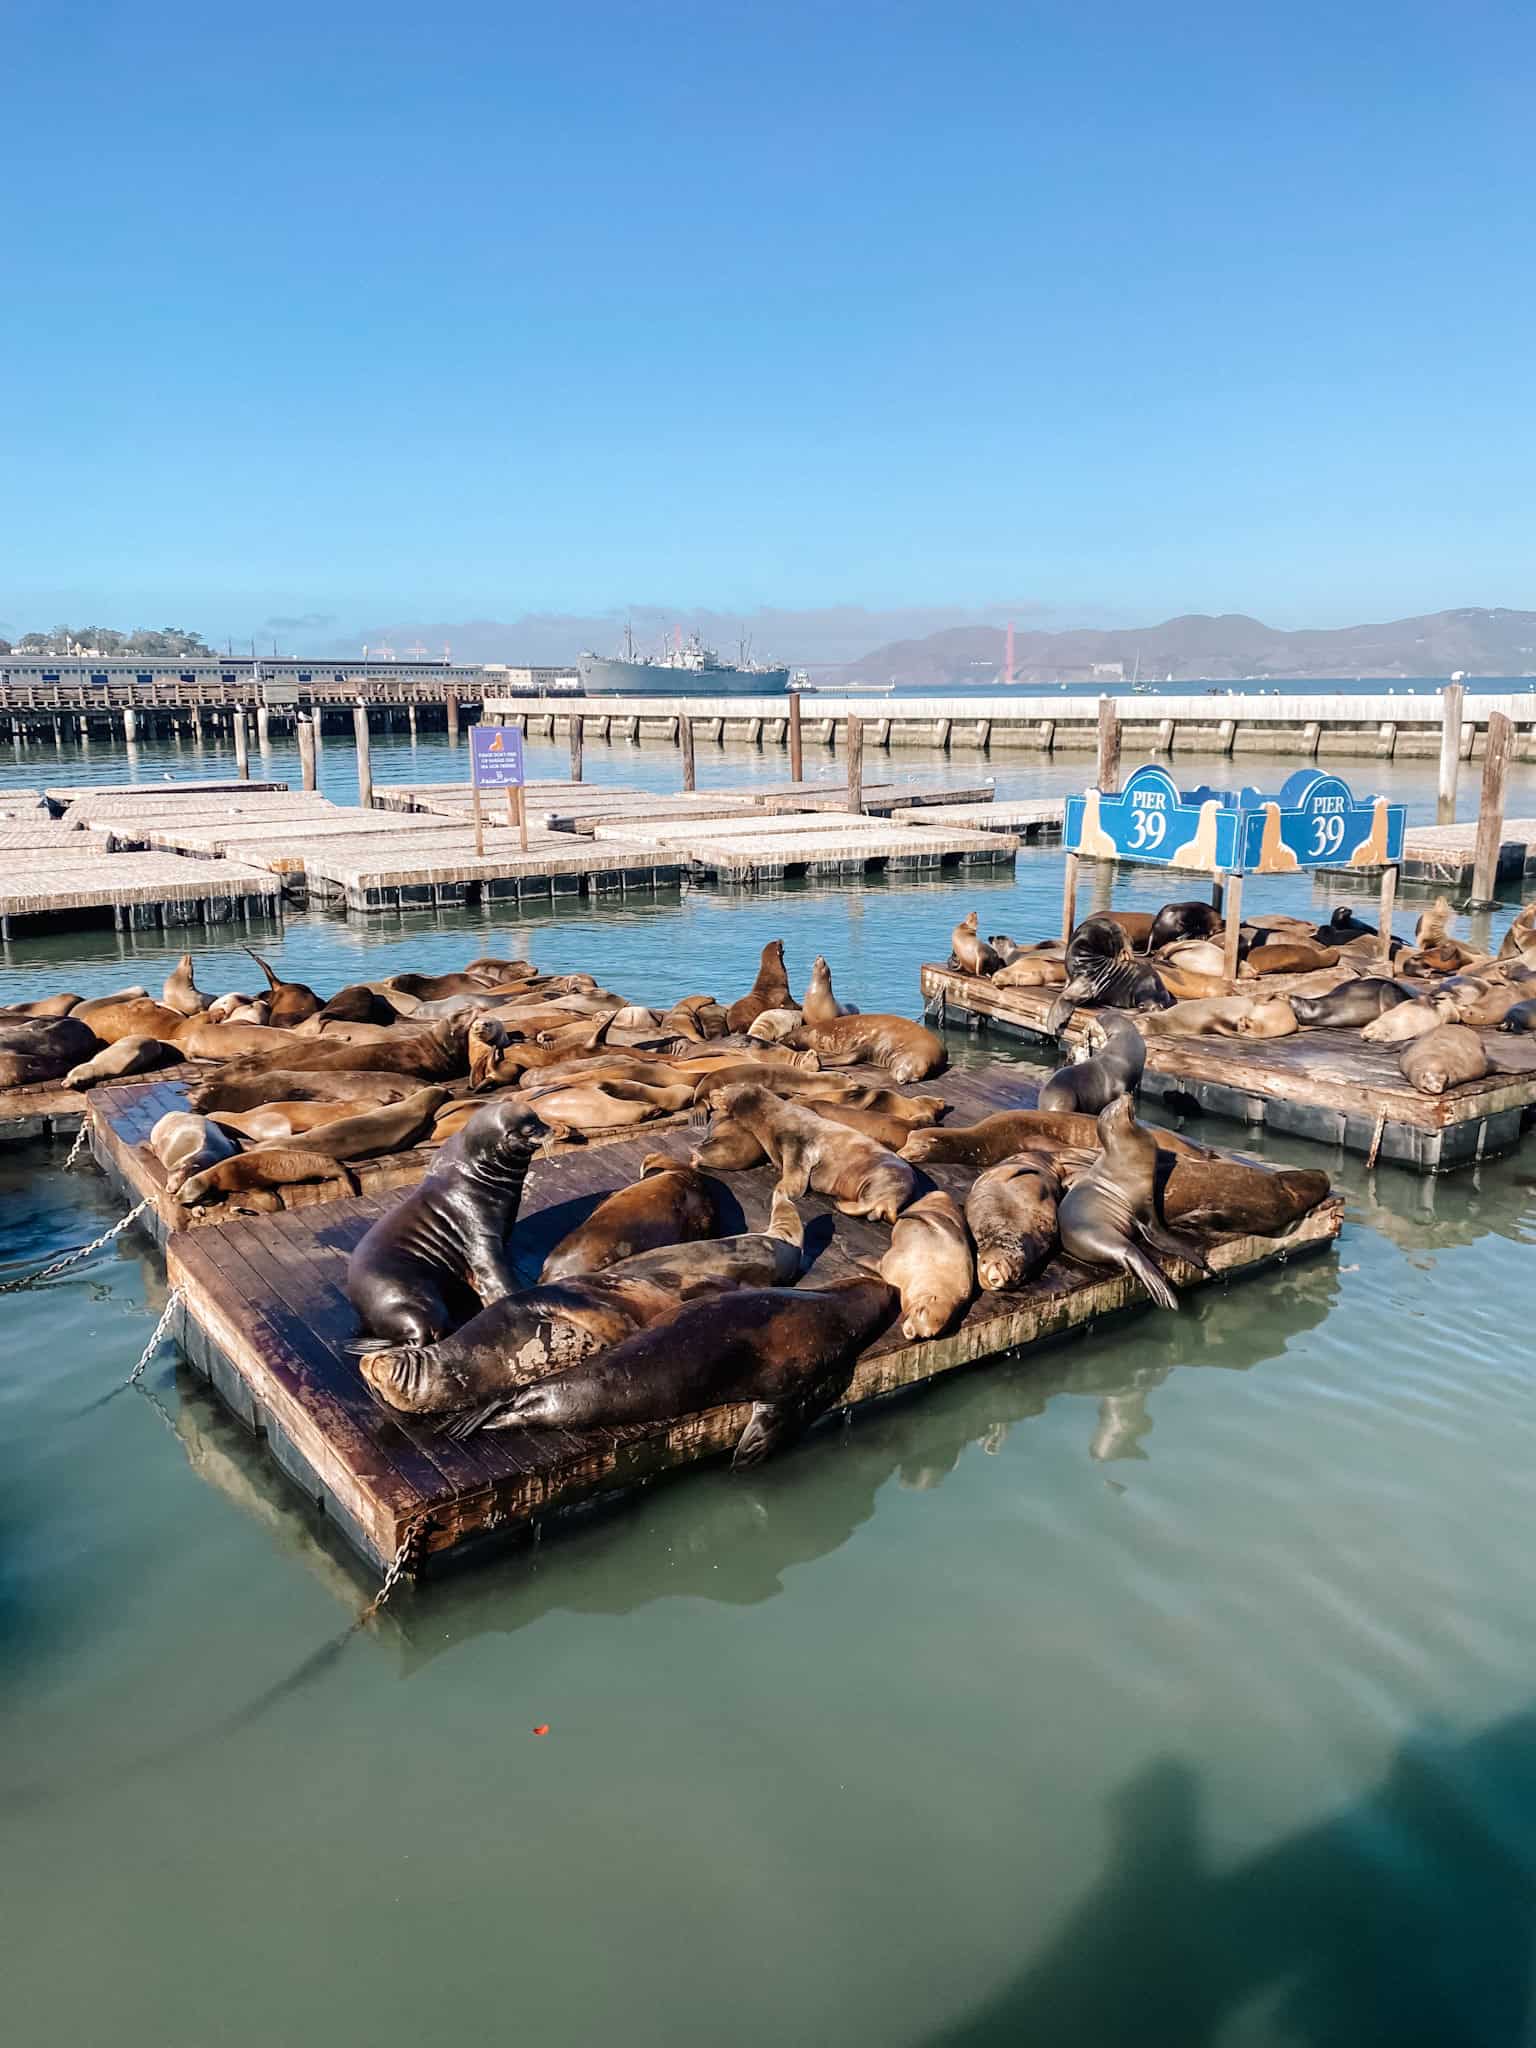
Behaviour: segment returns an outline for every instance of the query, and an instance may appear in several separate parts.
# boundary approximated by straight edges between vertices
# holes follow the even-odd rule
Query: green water
[[[1527,2043],[1531,2037],[1536,1785],[1536,1623],[1529,1596],[1536,1430],[1528,1368],[1535,1199],[1517,1160],[1434,1183],[1278,1141],[1271,1157],[1331,1164],[1350,1201],[1340,1249],[1042,1353],[994,1362],[815,1438],[747,1479],[703,1470],[651,1490],[630,1507],[412,1595],[374,1629],[345,1633],[372,1586],[203,1387],[162,1352],[138,1392],[118,1393],[164,1301],[159,1261],[132,1237],[76,1275],[5,1301],[0,1374],[0,1581],[6,2039],[28,2044],[423,2044],[460,2037],[511,2041],[1190,2048]],[[320,984],[517,948],[643,996],[745,987],[765,937],[783,935],[794,979],[824,950],[843,993],[868,1008],[916,1009],[916,968],[972,905],[986,930],[1045,930],[1059,908],[1060,856],[1023,855],[1015,880],[661,899],[503,919],[298,917],[268,936],[291,974]],[[19,1271],[102,1230],[121,1207],[55,1148],[0,1152],[0,1269]],[[0,1000],[45,985],[97,990],[166,970],[155,934],[18,941],[0,962]],[[201,954],[204,984],[247,980],[250,964],[222,937]],[[1327,910],[1332,894],[1273,881],[1257,900]],[[625,749],[588,749],[589,775],[638,780]],[[1393,770],[1393,794],[1432,800],[1428,768]],[[1152,883],[1123,881],[1117,901],[1155,902]]]

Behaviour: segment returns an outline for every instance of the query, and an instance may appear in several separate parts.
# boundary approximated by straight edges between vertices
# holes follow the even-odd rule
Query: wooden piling
[[[316,746],[315,731],[312,716],[301,713],[296,716],[296,729],[301,765],[301,787],[308,792],[317,788],[316,767]]]
[[[696,788],[695,756],[693,722],[689,716],[683,715],[678,720],[678,737],[681,751],[682,773],[682,787],[685,792],[693,792]]]
[[[365,702],[360,701],[354,706],[353,716],[357,755],[357,769],[360,806],[365,809],[373,808],[373,788],[371,770],[371,743],[368,708]]]
[[[584,721],[580,711],[574,711],[569,718],[570,782],[580,784],[583,779],[583,753]]]
[[[1437,826],[1455,823],[1457,786],[1462,744],[1462,725],[1465,690],[1463,684],[1453,681],[1442,691],[1442,720],[1437,801]]]
[[[1506,714],[1495,711],[1489,713],[1483,768],[1470,907],[1490,907],[1494,904],[1505,807],[1508,771],[1513,750],[1514,724]]]
[[[240,780],[249,782],[250,774],[248,736],[246,714],[243,708],[237,707],[232,714],[234,748],[237,774]]]
[[[1099,699],[1098,710],[1097,773],[1096,785],[1101,791],[1112,792],[1119,789],[1120,727],[1115,701],[1106,695]]]
[[[789,733],[790,777],[793,782],[798,783],[803,779],[803,748],[801,722],[801,703],[799,692],[791,692],[789,699]]]
[[[457,696],[452,690],[446,694],[445,703],[447,733],[450,743],[456,744],[459,737],[459,701]]]
[[[256,725],[258,749],[263,753],[268,752],[270,739],[270,713],[268,707],[261,705],[256,710]]]
[[[846,720],[847,766],[847,808],[852,813],[863,816],[863,774],[864,728],[862,718],[851,714]]]

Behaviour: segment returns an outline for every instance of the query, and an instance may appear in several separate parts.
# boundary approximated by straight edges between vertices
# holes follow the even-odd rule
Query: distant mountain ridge
[[[1246,615],[1185,615],[1143,628],[1060,631],[1021,630],[1015,633],[1014,680],[1026,684],[1092,680],[1095,668],[1120,669],[1128,680],[1139,662],[1142,677],[1180,681],[1438,676],[1463,670],[1470,676],[1536,674],[1536,611],[1462,608],[1380,624],[1284,632]],[[889,643],[819,679],[825,682],[888,682],[920,687],[1001,681],[1006,653],[1006,632],[991,626],[965,626]]]

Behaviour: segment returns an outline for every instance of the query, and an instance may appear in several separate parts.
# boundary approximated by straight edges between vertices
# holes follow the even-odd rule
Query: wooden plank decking
[[[1401,872],[1404,879],[1459,890],[1471,887],[1478,825],[1476,819],[1448,826],[1410,826],[1405,833]],[[1497,882],[1517,882],[1536,871],[1536,819],[1506,819],[1503,824],[1496,868]]]
[[[1400,1047],[1367,1044],[1355,1030],[1308,1030],[1270,1041],[1220,1037],[1148,1037],[1144,1094],[1188,1098],[1215,1114],[1379,1156],[1429,1173],[1448,1170],[1514,1147],[1536,1108],[1536,1039],[1487,1030],[1482,1039],[1500,1064],[1516,1070],[1431,1096],[1415,1090],[1400,1071]],[[930,1018],[958,1020],[1038,1039],[1055,1050],[1078,1043],[1091,1009],[1078,1010],[1075,1023],[1058,1038],[1045,1025],[1056,990],[998,989],[990,981],[929,963],[921,968],[921,989]],[[1287,977],[1272,977],[1265,985],[1268,993],[1283,993]]]
[[[185,1297],[179,1322],[182,1347],[312,1501],[324,1507],[364,1557],[382,1570],[410,1537],[428,1562],[528,1528],[542,1517],[729,1450],[747,1420],[745,1407],[719,1409],[665,1426],[620,1431],[497,1431],[460,1444],[375,1402],[343,1345],[357,1327],[342,1290],[347,1256],[388,1201],[369,1197],[173,1235],[167,1247],[169,1278]],[[1135,1282],[1059,1259],[1018,1295],[983,1297],[945,1339],[912,1344],[893,1328],[859,1362],[841,1405],[850,1408],[1010,1348],[1039,1344],[1145,1300]],[[653,1128],[626,1142],[535,1163],[513,1246],[518,1273],[532,1281],[549,1250],[601,1197],[633,1180],[644,1152],[659,1148]],[[1334,1242],[1343,1205],[1332,1197],[1280,1238],[1229,1238],[1211,1247],[1212,1267],[1231,1275]],[[811,1284],[847,1271],[851,1260],[884,1252],[888,1231],[839,1217],[814,1197],[806,1203]],[[1032,1100],[1034,1091],[1016,1069],[949,1075],[939,1084],[963,1121]],[[728,1228],[763,1227],[775,1176],[761,1169],[718,1176]],[[968,1178],[959,1168],[934,1168],[934,1180],[960,1192]],[[659,1147],[684,1154],[689,1139],[676,1132]]]

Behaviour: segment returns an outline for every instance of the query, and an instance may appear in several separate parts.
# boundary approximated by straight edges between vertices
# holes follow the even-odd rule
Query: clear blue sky
[[[1040,623],[1130,622],[1187,609],[1253,611],[1279,624],[1340,623],[1468,602],[1536,607],[1533,27],[1528,7],[1349,0],[1349,4],[769,4],[535,5],[264,0],[258,8],[15,0],[5,7],[0,619],[14,629],[72,618],[250,632],[271,615],[327,617],[331,635],[386,622],[673,604],[1040,604]]]

